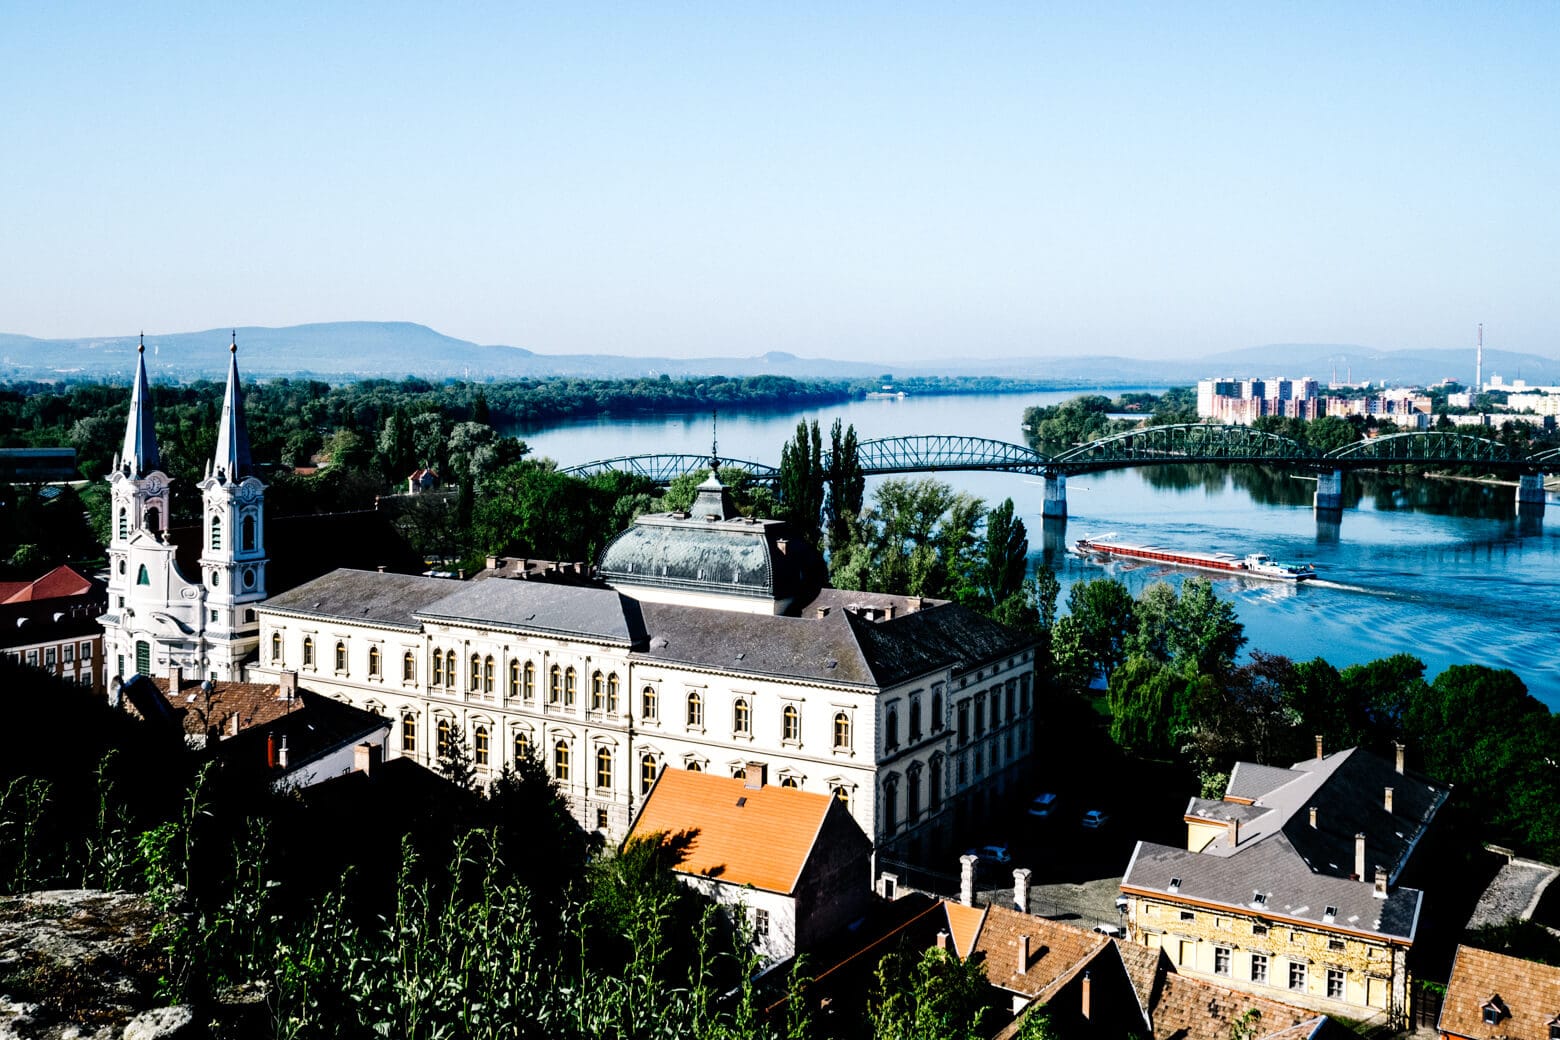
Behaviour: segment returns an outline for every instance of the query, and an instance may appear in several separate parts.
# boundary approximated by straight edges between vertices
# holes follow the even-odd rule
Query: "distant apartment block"
[[[1325,403],[1327,416],[1346,417],[1355,416],[1389,418],[1399,425],[1417,428],[1428,428],[1432,406],[1432,399],[1413,389],[1384,390],[1381,395],[1358,398],[1328,398]]]
[[[1317,418],[1322,414],[1317,381],[1309,378],[1238,379],[1220,378],[1199,381],[1197,388],[1198,414],[1200,418],[1228,424],[1248,425],[1262,416],[1277,416],[1308,419]]]

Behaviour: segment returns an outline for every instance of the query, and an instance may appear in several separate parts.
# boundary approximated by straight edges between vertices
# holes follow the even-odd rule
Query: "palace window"
[[[650,686],[645,686],[642,691],[642,716],[644,720],[653,721],[657,719],[658,697],[656,690]]]
[[[481,688],[481,659],[479,655],[474,654],[470,656],[469,683],[468,689],[474,693],[479,692]]]
[[[210,549],[215,550],[220,550],[222,546],[222,521],[220,516],[213,516],[211,520]]]
[[[407,753],[415,753],[417,740],[416,719],[411,711],[403,713],[401,720],[401,749]]]
[[[922,735],[922,729],[921,706],[919,698],[911,698],[909,713],[909,734],[908,739],[912,742],[919,740]]]
[[[619,678],[614,672],[607,676],[606,687],[606,711],[614,714],[619,711]]]
[[[834,716],[833,725],[833,746],[835,750],[851,750],[851,726],[849,716],[844,712],[839,712]]]
[[[1000,690],[994,689],[991,693],[990,703],[991,711],[991,725],[994,730],[1000,725],[1001,717],[1001,703]]]
[[[313,667],[314,663],[314,642],[312,637],[305,637],[303,644],[303,664],[307,667]]]
[[[907,772],[907,822],[912,824],[920,817],[921,793],[921,780],[919,768],[914,768]]]
[[[898,728],[897,707],[891,706],[886,709],[884,729],[885,733],[885,751],[891,751],[897,748],[899,743]]]
[[[688,729],[703,729],[703,707],[701,694],[692,691],[687,698],[686,721]]]
[[[403,682],[412,682],[415,678],[415,659],[414,654],[410,651],[406,651],[403,656],[403,661],[402,678]]]
[[[554,753],[554,778],[560,781],[568,781],[570,777],[570,749],[566,741],[560,740],[555,744]]]
[[[431,668],[432,670],[431,681],[432,686],[443,686],[443,655],[436,648],[431,655]]]
[[[520,698],[520,687],[521,669],[519,659],[512,659],[509,666],[508,696],[511,700]]]
[[[335,647],[334,662],[335,671],[339,673],[345,673],[347,666],[347,653],[346,648],[343,642],[338,641]]]
[[[651,753],[644,753],[641,759],[641,794],[648,793],[655,781],[658,770],[655,756]]]
[[[604,704],[604,679],[601,671],[594,671],[591,677],[591,698],[590,707],[592,711],[602,711]]]
[[[932,758],[929,765],[928,796],[929,807],[932,812],[936,812],[940,807],[942,800],[944,759],[939,755]]]
[[[253,552],[256,547],[256,521],[253,516],[245,515],[241,522],[242,540],[241,544],[243,552]]]
[[[1335,1000],[1343,1000],[1345,996],[1345,974],[1343,970],[1330,967],[1327,971],[1327,998]],[[1553,1025],[1551,1029],[1553,1034]]]
[[[532,752],[530,737],[525,731],[516,731],[513,740],[513,752],[516,765],[528,759]]]
[[[575,670],[571,667],[565,670],[564,679],[564,707],[573,708],[576,702],[577,679]]]
[[[1232,953],[1231,948],[1219,946],[1214,949],[1214,973],[1218,975],[1229,976],[1231,972],[1231,961]]]
[[[1251,981],[1265,985],[1268,981],[1268,955],[1253,953],[1251,957]]]
[[[980,693],[975,696],[974,707],[974,734],[977,738],[985,732],[985,693]]]
[[[596,758],[596,788],[605,791],[612,789],[612,751],[608,748],[603,747],[597,749]]]
[[[524,666],[522,681],[522,695],[525,700],[529,701],[534,698],[535,692],[536,668],[533,662],[527,661]]]
[[[883,791],[883,816],[885,834],[892,834],[896,832],[898,827],[898,787],[897,780],[891,778],[884,782]]]
[[[554,665],[549,669],[549,703],[558,704],[562,701],[562,670],[560,666]]]
[[[371,647],[368,656],[368,673],[370,677],[375,678],[380,677],[381,671],[381,651],[376,647]]]
[[[457,679],[457,660],[455,650],[448,650],[445,655],[445,672],[444,679],[446,688],[452,689],[455,687]]]
[[[439,718],[436,729],[436,755],[442,759],[450,753],[452,742],[452,728],[449,718]]]
[[[474,761],[477,766],[486,767],[489,763],[489,730],[484,726],[478,725],[474,733]]]
[[[799,742],[800,738],[799,709],[793,704],[788,704],[784,709],[783,714],[782,737],[783,741],[792,742]]]
[[[1306,964],[1294,961],[1290,961],[1288,968],[1288,989],[1302,991],[1306,988]]]
[[[495,678],[495,659],[491,656],[485,656],[483,664],[483,693],[490,694],[494,692]]]
[[[271,639],[271,663],[280,663],[282,654],[282,639],[279,633],[273,633]]]
[[[741,736],[751,736],[751,711],[747,701],[739,697],[733,704],[733,727],[734,735]]]
[[[931,724],[930,728],[933,733],[940,732],[944,727],[942,706],[943,702],[941,691],[933,693],[931,704]]]
[[[961,701],[957,707],[957,738],[960,745],[966,744],[969,739],[969,701]]]

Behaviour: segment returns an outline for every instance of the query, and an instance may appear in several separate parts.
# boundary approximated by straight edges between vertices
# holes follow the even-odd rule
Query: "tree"
[[[1347,697],[1364,706],[1374,739],[1380,744],[1399,738],[1402,731],[1402,716],[1410,703],[1423,695],[1425,664],[1410,654],[1404,653],[1345,668],[1340,675]]]
[[[1147,656],[1133,655],[1111,674],[1108,688],[1111,713],[1111,738],[1118,745],[1134,753],[1155,756],[1165,755],[1172,750],[1170,729],[1177,695],[1185,685],[1184,678],[1175,667]]]
[[[1208,674],[1222,674],[1232,667],[1236,655],[1246,640],[1233,604],[1220,599],[1214,594],[1211,582],[1200,578],[1193,578],[1183,582],[1167,644],[1172,659],[1188,662],[1195,671]]]
[[[1108,679],[1111,673],[1126,657],[1128,647],[1136,628],[1133,599],[1123,583],[1109,578],[1098,578],[1073,585],[1068,597],[1068,615],[1058,620],[1054,628],[1053,649],[1059,673],[1085,685],[1102,676]]]
[[[826,508],[828,547],[831,552],[844,547],[851,539],[852,529],[860,516],[864,503],[865,477],[860,464],[856,433],[853,424],[842,432],[840,419],[836,419],[830,430],[831,449],[826,473],[827,491]]]
[[[795,438],[783,446],[777,478],[777,487],[782,517],[790,522],[792,528],[812,545],[818,546],[821,540],[821,518],[824,501],[825,475],[822,459],[822,440],[817,421],[813,420],[810,425],[804,420],[798,423]]]
[[[437,752],[436,771],[462,790],[474,793],[477,789],[477,772],[461,725],[452,725],[448,737]]]
[[[947,950],[932,948],[917,956],[913,950],[902,949],[884,956],[879,963],[869,1013],[873,1035],[880,1040],[972,1040],[986,1035],[985,1023],[990,1011],[985,1002],[985,965],[972,959],[962,960]]]
[[[1022,520],[1016,517],[1013,500],[1009,497],[986,513],[984,544],[985,552],[981,576],[982,590],[988,612],[1022,592],[1028,564],[1028,542],[1026,529]]]
[[[1305,441],[1309,447],[1322,454],[1348,445],[1360,439],[1360,434],[1353,424],[1342,418],[1331,416],[1327,416],[1308,421],[1304,427]]]

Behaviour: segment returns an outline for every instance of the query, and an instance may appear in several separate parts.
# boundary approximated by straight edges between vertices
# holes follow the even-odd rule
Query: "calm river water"
[[[1556,651],[1556,606],[1560,604],[1560,507],[1551,502],[1546,525],[1517,524],[1513,488],[1466,482],[1350,477],[1341,524],[1319,526],[1310,507],[1313,484],[1298,476],[1252,468],[1174,467],[1123,470],[1071,478],[1068,489],[1070,516],[1063,529],[1043,527],[1039,513],[1043,493],[1037,477],[985,472],[936,474],[937,478],[992,502],[1012,496],[1030,531],[1032,565],[1044,560],[1056,570],[1065,588],[1076,581],[1110,573],[1137,591],[1154,580],[1180,581],[1187,573],[1147,565],[1095,564],[1067,555],[1063,544],[1082,536],[1107,534],[1179,548],[1241,552],[1261,550],[1286,561],[1314,562],[1323,575],[1319,583],[1299,588],[1235,578],[1214,578],[1216,592],[1235,603],[1252,647],[1302,660],[1321,655],[1340,667],[1402,651],[1422,658],[1432,674],[1451,664],[1467,662],[1510,668],[1552,709],[1560,709],[1560,655]],[[861,439],[919,434],[964,434],[1022,443],[1021,414],[1027,405],[1057,403],[1079,393],[996,394],[859,401],[816,409],[722,413],[719,418],[720,456],[777,464],[782,444],[793,435],[797,421],[817,419],[825,432],[836,416],[855,427]],[[632,453],[708,453],[711,417],[704,414],[587,420],[505,431],[524,438],[535,453],[568,465]]]

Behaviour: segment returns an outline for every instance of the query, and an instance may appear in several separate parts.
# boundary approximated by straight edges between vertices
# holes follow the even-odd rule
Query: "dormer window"
[[[1337,908],[1329,905],[1325,909],[1323,917],[1324,923],[1332,923],[1336,920]]]
[[[1254,891],[1251,903],[1253,907],[1262,907],[1266,905],[1267,895],[1259,891]]]
[[[1482,1022],[1487,1025],[1498,1025],[1502,1018],[1509,1013],[1505,1004],[1497,994],[1490,997],[1482,1006]],[[1551,1035],[1553,1036],[1554,1025],[1551,1023]]]
[[[1168,887],[1168,891],[1173,894],[1179,892],[1183,880],[1179,877],[1172,877]]]
[[[1548,1023],[1548,1033],[1550,1040],[1560,1040],[1560,1014],[1556,1014]]]

